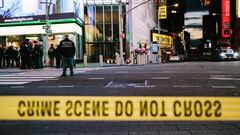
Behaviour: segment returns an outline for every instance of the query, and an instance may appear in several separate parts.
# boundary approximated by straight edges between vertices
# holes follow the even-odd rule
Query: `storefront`
[[[3,0],[2,7],[0,10],[1,19],[0,17],[0,42],[7,46],[12,46],[19,47],[26,38],[32,41],[39,40],[43,40],[44,50],[45,59],[47,59],[47,51],[51,43],[56,47],[63,38],[63,34],[69,34],[69,38],[75,42],[77,52],[75,59],[79,60],[83,59],[83,0],[73,0],[69,1],[63,0],[51,0],[51,3],[49,7],[49,19],[48,24],[49,22],[48,32],[49,36],[47,40],[46,35],[46,2],[41,2],[38,0],[21,0],[17,1],[13,0]]]
[[[116,59],[115,58],[116,53],[119,53],[119,8],[118,3],[114,0],[98,1],[100,0],[85,0],[84,3],[85,28],[85,54],[87,55],[90,62],[98,62],[99,60],[99,55],[103,55],[104,60],[112,59]]]
[[[153,50],[156,50],[157,46],[156,48],[156,44],[158,44],[158,56],[161,57],[162,60],[166,58],[164,58],[165,56],[163,55],[168,54],[173,54],[174,50],[173,38],[171,34],[165,32],[161,32],[161,34],[159,34],[157,30],[151,30],[151,42],[152,42],[154,46],[152,46],[156,49]]]

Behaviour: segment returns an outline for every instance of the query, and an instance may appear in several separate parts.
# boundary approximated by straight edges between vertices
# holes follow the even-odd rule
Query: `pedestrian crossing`
[[[58,80],[58,76],[60,75],[52,74],[30,74],[27,72],[20,73],[22,72],[18,73],[7,73],[3,74],[5,73],[0,74],[0,87],[6,85],[12,86],[17,85],[22,85],[27,84],[33,82],[42,81],[47,80],[45,81],[52,80]]]
[[[17,86],[27,84],[33,82],[42,81],[59,80],[59,77],[62,73],[62,69],[45,68],[41,70],[24,70],[26,71],[18,70],[0,70],[0,87],[3,86]],[[80,74],[97,70],[104,69],[100,67],[98,68],[78,68],[74,69],[74,73],[76,74]]]
[[[0,86],[3,85],[21,85],[31,83],[31,82],[42,81],[47,80],[45,81],[52,80],[58,80],[57,76],[45,76],[37,75],[39,76],[33,75],[34,76],[28,75],[21,75],[16,74],[12,75],[0,75]]]

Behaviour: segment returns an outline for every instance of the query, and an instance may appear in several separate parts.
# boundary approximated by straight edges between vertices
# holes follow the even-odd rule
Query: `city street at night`
[[[0,135],[240,135],[240,0],[0,0]]]
[[[11,96],[15,95],[36,96],[111,96],[162,96],[179,96],[230,97],[239,97],[240,93],[240,73],[239,69],[240,61],[233,61],[231,62],[192,62],[178,63],[154,64],[142,66],[119,66],[96,68],[79,68],[75,69],[76,73],[75,77],[56,77],[61,74],[61,70],[53,69],[52,70],[46,69],[37,71],[33,71],[5,73],[1,73],[0,78],[10,80],[14,78],[15,82],[21,82],[27,78],[40,78],[44,76],[49,78],[39,81],[35,81],[20,85],[4,85],[0,83],[0,94]],[[42,135],[49,134],[74,135],[87,134],[113,135],[117,134],[122,135],[200,135],[208,134],[225,135],[239,135],[240,131],[240,123],[237,121],[218,121],[132,121],[128,122],[122,121],[0,121],[0,128],[1,134],[11,134],[24,135],[31,134]],[[49,79],[51,75],[53,78]]]

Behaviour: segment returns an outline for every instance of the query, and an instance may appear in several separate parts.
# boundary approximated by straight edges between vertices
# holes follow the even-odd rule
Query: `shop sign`
[[[158,51],[158,44],[154,43],[156,44],[152,44],[152,51],[153,53],[157,53]]]
[[[222,16],[221,14],[222,18],[222,38],[229,38],[230,36],[230,0],[222,0]]]
[[[40,20],[45,21],[46,16],[44,15],[39,15],[37,16],[32,16],[18,17],[6,18],[0,19],[0,22],[3,23],[8,23],[23,22],[34,21],[38,21]],[[71,13],[54,14],[53,14],[49,16],[50,20],[64,19],[69,18],[75,18],[75,16],[73,12],[69,12]]]
[[[160,6],[158,11],[159,13],[159,19],[167,19],[167,7],[165,4],[164,6]]]
[[[172,37],[167,35],[162,35],[161,33],[160,38],[160,44],[168,45],[172,45],[173,43],[173,38]],[[153,40],[153,42],[159,42],[159,38],[158,33],[154,33],[152,34]]]
[[[42,2],[38,2],[41,0],[0,0],[0,6],[1,10],[0,14],[1,18],[0,21],[3,22],[20,22],[31,21],[35,21],[35,16],[38,17],[38,16],[46,18],[46,11],[45,9],[46,3]],[[51,10],[49,12],[49,18],[52,19],[50,15],[58,16],[62,16],[62,14],[68,13],[72,13],[74,14],[74,18],[81,20],[81,21],[84,20],[84,7],[83,0],[61,0],[60,2],[57,0],[51,1],[51,4],[49,5]],[[59,10],[60,7],[65,7],[60,9],[62,10]]]
[[[240,17],[240,0],[237,0],[237,11],[236,9],[238,16],[239,19]]]

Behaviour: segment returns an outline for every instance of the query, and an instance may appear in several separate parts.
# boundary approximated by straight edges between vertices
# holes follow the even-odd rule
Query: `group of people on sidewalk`
[[[21,44],[20,48],[15,47],[11,46],[5,47],[0,43],[0,68],[12,68],[14,67],[22,69],[39,69],[43,68],[43,54],[44,56],[43,49],[43,45],[41,40],[39,41],[35,41],[31,42],[27,39]],[[70,75],[73,76],[74,74],[73,70],[74,64],[74,58],[76,49],[75,48],[74,42],[69,39],[67,34],[65,34],[63,39],[57,47],[58,48],[54,48],[53,43],[48,50],[49,62],[49,66],[52,67],[54,66],[54,59],[56,59],[56,68],[60,68],[62,65],[63,69],[63,72],[61,76],[67,76],[66,72],[68,67],[70,68]],[[61,61],[62,59],[62,63],[61,65]]]
[[[41,41],[36,42],[38,41],[30,42],[30,41],[26,39],[22,44],[20,47],[9,46],[5,47],[0,43],[0,68],[11,68],[30,69],[36,69],[43,68],[43,60],[42,62],[43,56],[43,46]]]
[[[0,68],[9,68],[20,67],[19,52],[19,48],[18,48],[11,46],[7,47],[3,47],[3,46],[0,42]]]

